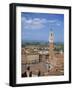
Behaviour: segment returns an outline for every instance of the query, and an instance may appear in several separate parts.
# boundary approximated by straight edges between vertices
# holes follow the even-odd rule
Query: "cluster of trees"
[[[60,51],[61,49],[64,53],[64,45],[62,44],[58,45],[56,45],[54,49],[56,51]]]

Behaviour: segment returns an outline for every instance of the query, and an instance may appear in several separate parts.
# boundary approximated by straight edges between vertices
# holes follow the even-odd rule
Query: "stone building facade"
[[[22,68],[22,73],[24,73],[29,65],[30,67],[30,72],[31,70],[34,75],[33,76],[37,75],[40,70],[41,76],[52,75],[64,75],[64,52],[60,53],[59,51],[54,51],[54,46],[55,48],[54,43],[54,33],[52,32],[50,32],[49,39],[49,46],[47,47],[48,46],[43,47],[45,46],[42,47],[40,46],[35,47],[37,46],[33,46],[31,45],[24,48],[22,48],[21,53],[22,51],[21,56],[21,58],[22,62],[21,60],[22,66],[21,64]],[[38,49],[43,48],[40,50]]]

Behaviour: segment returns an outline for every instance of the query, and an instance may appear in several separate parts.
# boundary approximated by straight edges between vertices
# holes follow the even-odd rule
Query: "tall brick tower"
[[[54,60],[54,32],[52,31],[50,31],[49,38],[49,63],[53,64]]]

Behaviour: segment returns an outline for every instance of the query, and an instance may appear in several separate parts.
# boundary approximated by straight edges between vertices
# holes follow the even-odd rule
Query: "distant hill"
[[[49,45],[49,44],[48,40],[47,42],[43,41],[22,41],[22,46],[31,45]],[[56,42],[54,43],[57,47],[57,45],[64,45],[64,43],[62,42]]]

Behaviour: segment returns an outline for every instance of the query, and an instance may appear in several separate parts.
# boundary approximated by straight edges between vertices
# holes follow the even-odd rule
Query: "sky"
[[[56,14],[42,13],[36,13],[26,12],[22,12],[21,15],[21,37],[22,41],[43,41],[48,42],[49,40],[49,34],[52,30],[54,33],[54,42],[64,42],[64,15],[62,14]]]

